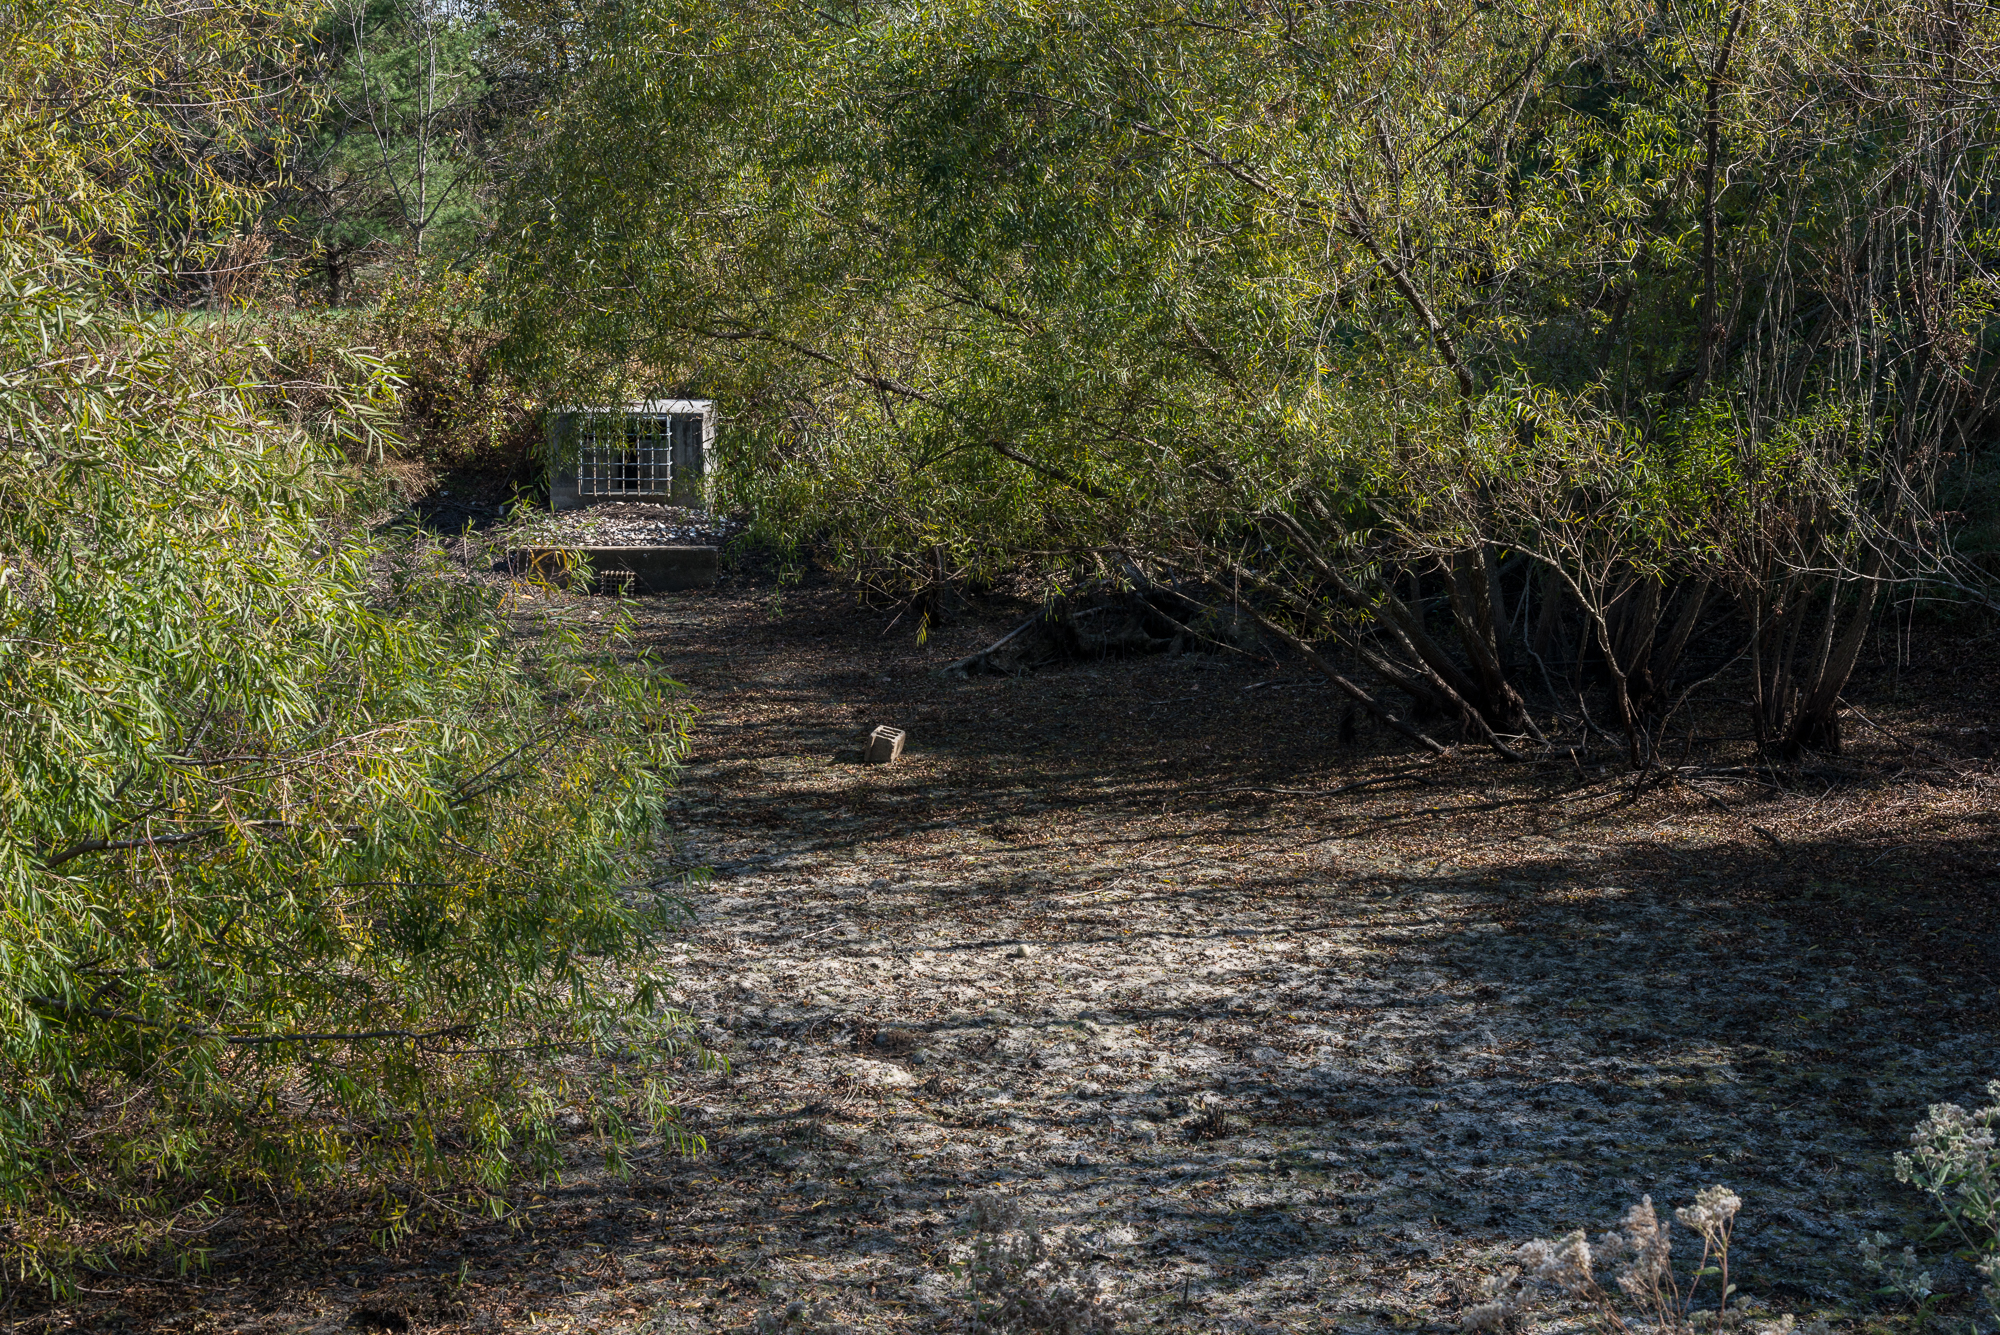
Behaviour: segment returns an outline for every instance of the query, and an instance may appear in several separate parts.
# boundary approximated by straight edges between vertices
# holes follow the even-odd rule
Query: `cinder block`
[[[867,764],[887,764],[899,759],[902,753],[906,735],[903,730],[885,726],[878,727],[871,733],[864,758]]]

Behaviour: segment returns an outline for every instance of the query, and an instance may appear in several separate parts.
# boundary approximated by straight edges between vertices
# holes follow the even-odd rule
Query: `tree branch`
[[[45,1013],[65,1019],[95,1019],[147,1028],[163,1029],[193,1037],[212,1038],[237,1046],[267,1046],[286,1043],[374,1041],[378,1040],[421,1041],[464,1036],[473,1030],[471,1024],[461,1023],[426,1031],[394,1029],[251,1035],[232,1034],[183,1021],[159,1020],[134,1013],[65,1002],[57,998],[30,994],[26,999],[30,1005]]]

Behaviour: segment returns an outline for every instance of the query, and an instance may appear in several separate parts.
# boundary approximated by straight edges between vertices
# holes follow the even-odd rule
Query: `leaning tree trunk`
[[[1823,646],[1810,683],[1802,689],[1781,747],[1788,756],[1807,749],[1836,754],[1842,749],[1838,717],[1839,697],[1849,679],[1863,645],[1878,594],[1882,562],[1880,554],[1872,554],[1867,568],[1862,575],[1858,602],[1837,642],[1833,637],[1841,600],[1838,586],[1830,592]]]
[[[1664,645],[1655,655],[1652,668],[1655,685],[1663,694],[1670,689],[1707,598],[1711,582],[1705,577],[1694,582],[1684,595],[1679,615]]]
[[[1535,732],[1522,699],[1505,680],[1493,629],[1490,596],[1482,564],[1474,562],[1478,577],[1470,582],[1473,593],[1462,615],[1457,606],[1466,600],[1452,582],[1455,621],[1477,674],[1469,674],[1429,633],[1419,612],[1397,594],[1389,580],[1377,575],[1369,589],[1358,585],[1329,560],[1324,550],[1296,517],[1274,509],[1263,516],[1268,532],[1290,544],[1343,603],[1371,618],[1391,644],[1414,660],[1409,669],[1392,664],[1355,643],[1356,651],[1389,682],[1411,695],[1421,705],[1437,699],[1464,717],[1471,730],[1508,758],[1520,759],[1499,737]],[[1482,613],[1486,622],[1483,631],[1478,627]],[[1477,649],[1466,636],[1480,640]]]
[[[1476,691],[1470,701],[1495,731],[1516,736],[1533,730],[1524,701],[1508,679],[1501,658],[1484,542],[1477,549],[1457,554],[1452,563],[1449,593],[1458,635],[1476,678]]]

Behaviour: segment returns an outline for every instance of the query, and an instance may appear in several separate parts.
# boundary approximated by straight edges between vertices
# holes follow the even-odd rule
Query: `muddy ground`
[[[111,1280],[60,1316],[71,1328],[329,1332],[347,1327],[628,1332],[961,1330],[974,1310],[967,1289],[1033,1226],[1095,1310],[1137,1331],[1327,1331],[1455,1328],[1473,1285],[1525,1238],[1611,1225],[1642,1194],[1673,1205],[1720,1181],[1745,1199],[1733,1279],[1770,1308],[1857,1322],[1885,1317],[1853,1246],[1863,1230],[1897,1231],[1926,1217],[1888,1161],[1928,1102],[1973,1099],[2000,1070],[2000,832],[1991,734],[2000,644],[1917,642],[1907,662],[1885,641],[1851,694],[1850,754],[1779,782],[1750,768],[1722,707],[1687,754],[1710,779],[1637,791],[1610,750],[1523,767],[1466,746],[1428,762],[1365,723],[1346,738],[1344,703],[1293,664],[1205,654],[1075,664],[1019,678],[941,679],[932,671],[1007,630],[1019,609],[970,610],[924,645],[830,581],[789,588],[744,575],[713,591],[638,600],[636,634],[688,688],[699,717],[676,808],[680,865],[713,869],[691,898],[697,919],[673,953],[685,1004],[728,1069],[685,1074],[684,1099],[709,1148],[691,1161],[645,1146],[629,1181],[597,1172],[587,1143],[561,1186],[523,1195],[525,1228],[417,1238],[385,1256],[357,1232],[244,1217],[205,1276]],[[865,733],[879,722],[907,729],[909,752],[892,767],[858,763]],[[602,623],[609,604],[559,597],[558,614]],[[1004,1288],[1047,1297],[1046,1269]],[[1971,1275],[1946,1264],[1939,1286],[1963,1292]]]

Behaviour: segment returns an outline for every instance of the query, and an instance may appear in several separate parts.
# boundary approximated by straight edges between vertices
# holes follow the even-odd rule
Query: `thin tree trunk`
[[[1394,731],[1435,754],[1443,754],[1444,748],[1390,710],[1364,689],[1341,673],[1311,646],[1252,604],[1242,609],[1266,631],[1282,641],[1344,694]],[[1205,577],[1203,581],[1220,596],[1228,596],[1230,591],[1213,579]],[[1238,568],[1233,572],[1239,579],[1246,573]],[[1250,577],[1254,585],[1262,583],[1254,575]]]
[[[1655,657],[1653,668],[1655,682],[1661,693],[1667,690],[1694,630],[1710,587],[1710,581],[1705,577],[1696,583],[1692,592],[1686,597],[1679,615],[1665,645]]]
[[[1702,266],[1703,284],[1699,318],[1699,364],[1690,391],[1690,401],[1699,401],[1713,372],[1716,351],[1721,332],[1717,323],[1716,249],[1717,245],[1716,188],[1717,163],[1720,153],[1720,91],[1731,53],[1745,14],[1746,0],[1737,0],[1725,38],[1708,81],[1705,98],[1702,227]]]
[[[1861,651],[1879,591],[1883,560],[1879,551],[1872,552],[1863,575],[1859,602],[1839,640],[1823,655],[1811,685],[1807,688],[1794,714],[1786,738],[1786,749],[1794,753],[1805,748],[1838,753],[1841,748],[1837,714],[1839,699]],[[1838,587],[1834,588],[1827,612],[1827,629],[1830,636],[1839,608]]]
[[[1454,559],[1449,584],[1450,598],[1460,637],[1478,679],[1479,691],[1475,701],[1486,719],[1495,729],[1515,735],[1528,731],[1525,703],[1507,680],[1499,657],[1490,586],[1482,551],[1462,552]]]
[[[1605,606],[1602,600],[1593,601],[1574,578],[1558,566],[1550,565],[1549,569],[1561,578],[1583,612],[1586,623],[1586,640],[1593,631],[1614,687],[1614,696],[1627,742],[1629,761],[1635,769],[1643,766],[1646,759],[1642,746],[1641,733],[1629,690],[1627,676],[1618,661],[1614,637],[1607,619]],[[1578,656],[1581,661],[1585,646],[1580,643]]]
[[[1541,580],[1540,606],[1534,631],[1530,640],[1531,650],[1537,658],[1545,661],[1555,654],[1562,629],[1562,604],[1567,591],[1554,574],[1545,572]]]

